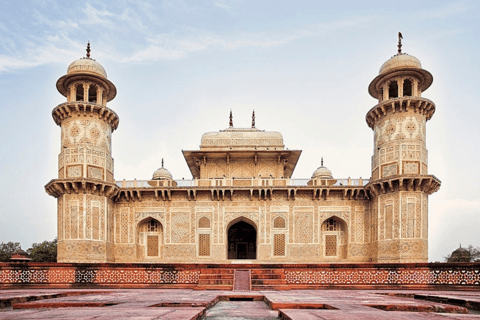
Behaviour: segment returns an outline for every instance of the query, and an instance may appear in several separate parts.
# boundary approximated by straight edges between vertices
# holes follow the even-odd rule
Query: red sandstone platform
[[[0,291],[0,319],[169,319],[292,319],[296,320],[327,319],[480,319],[480,292],[437,291],[351,290],[248,291],[243,292],[221,291],[202,291],[186,289],[123,289],[101,290],[4,290]]]

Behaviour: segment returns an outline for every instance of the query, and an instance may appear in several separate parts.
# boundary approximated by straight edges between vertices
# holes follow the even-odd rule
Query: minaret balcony
[[[64,102],[52,110],[52,116],[54,120],[57,125],[61,125],[64,119],[70,118],[74,114],[79,114],[84,116],[97,117],[102,120],[108,122],[111,126],[113,130],[117,129],[119,122],[119,118],[117,114],[112,110],[104,105],[93,102],[81,101]]]
[[[368,111],[366,117],[366,121],[369,126],[373,129],[377,121],[390,114],[412,111],[426,116],[427,122],[432,117],[435,111],[435,104],[430,100],[425,98],[419,97],[409,96],[405,96],[386,100],[376,105]]]

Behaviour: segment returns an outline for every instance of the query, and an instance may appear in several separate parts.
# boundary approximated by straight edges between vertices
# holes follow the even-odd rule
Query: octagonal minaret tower
[[[115,97],[116,91],[114,84],[107,79],[106,71],[100,64],[90,57],[90,44],[87,45],[87,56],[70,64],[65,75],[58,80],[56,85],[58,90],[68,100],[53,109],[52,114],[55,123],[61,127],[61,145],[58,160],[58,179],[53,180],[46,185],[46,191],[58,199],[58,262],[113,262],[113,211],[112,198],[118,192],[114,179],[114,167],[111,152],[111,135],[118,126],[119,118],[115,112],[107,107],[107,103]]]
[[[433,81],[432,75],[422,67],[418,59],[401,51],[402,36],[399,32],[398,53],[383,64],[378,75],[369,86],[369,94],[379,101],[366,115],[367,124],[374,130],[374,154],[372,158],[372,176],[367,188],[372,196],[371,225],[370,236],[371,248],[370,252],[373,261],[384,262],[426,262],[428,258],[428,195],[438,190],[441,182],[435,177],[428,174],[428,155],[426,147],[426,122],[431,119],[435,111],[435,104],[430,100],[422,97],[422,92],[429,88]]]

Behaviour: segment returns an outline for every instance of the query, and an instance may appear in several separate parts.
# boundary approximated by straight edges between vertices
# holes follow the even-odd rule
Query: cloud
[[[469,10],[469,6],[464,2],[453,2],[455,3],[450,3],[432,10],[425,11],[419,12],[416,16],[416,18],[426,19],[441,19],[457,15],[465,12]]]
[[[279,46],[299,39],[318,36],[340,29],[356,28],[379,20],[376,16],[358,17],[350,17],[305,26],[284,32],[253,32],[240,34],[211,32],[205,29],[202,23],[197,21],[205,18],[202,13],[210,7],[215,6],[227,9],[239,3],[239,0],[213,0],[193,5],[184,1],[173,1],[165,0],[156,6],[147,1],[136,2],[125,0],[117,11],[108,7],[87,2],[84,6],[70,9],[73,13],[66,19],[49,19],[38,11],[34,11],[35,21],[39,29],[45,28],[45,33],[35,36],[24,33],[19,35],[12,31],[8,38],[14,39],[18,47],[6,54],[0,56],[0,73],[65,60],[61,57],[77,57],[79,52],[83,52],[83,43],[94,38],[96,43],[101,42],[104,49],[97,57],[125,63],[134,62],[180,59],[185,58],[191,53],[208,50],[235,50],[245,47],[256,47],[265,48]],[[0,24],[0,30],[6,26]],[[174,14],[174,19],[168,16]]]

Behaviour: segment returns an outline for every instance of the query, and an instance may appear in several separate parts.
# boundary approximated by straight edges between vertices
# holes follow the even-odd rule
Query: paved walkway
[[[317,290],[240,292],[224,291],[203,291],[167,289],[63,290],[0,290],[0,319],[173,319],[177,320],[188,319],[291,319],[295,320],[336,319],[480,319],[480,312],[472,309],[480,310],[480,292],[439,291]]]

